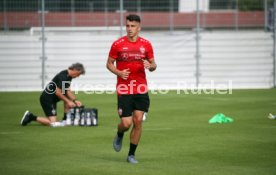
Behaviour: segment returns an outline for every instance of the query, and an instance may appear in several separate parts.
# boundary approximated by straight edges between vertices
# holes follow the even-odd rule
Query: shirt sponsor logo
[[[121,53],[121,56],[122,60],[127,60],[129,55],[127,54],[129,53]]]

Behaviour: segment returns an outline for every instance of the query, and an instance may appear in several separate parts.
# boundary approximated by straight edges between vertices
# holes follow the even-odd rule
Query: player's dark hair
[[[140,23],[141,21],[140,17],[139,16],[134,14],[129,14],[131,15],[126,16],[126,20],[131,21],[135,21]]]
[[[85,74],[85,70],[84,66],[80,63],[76,63],[72,64],[68,69],[71,70],[76,70],[80,72],[81,74]]]

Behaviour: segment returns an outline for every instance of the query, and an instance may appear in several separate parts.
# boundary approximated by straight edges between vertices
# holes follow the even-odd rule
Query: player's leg
[[[37,117],[37,120],[36,121],[41,124],[50,126],[51,124],[56,122],[56,116],[49,116],[47,117]]]
[[[118,113],[121,119],[121,120],[117,127],[117,133],[115,137],[113,142],[113,146],[115,151],[118,152],[121,150],[124,133],[124,132],[128,131],[132,124],[132,111],[131,100],[131,96],[129,95],[121,95],[123,96],[118,96]]]
[[[138,163],[138,162],[135,158],[135,152],[141,137],[142,133],[142,125],[144,112],[148,112],[150,102],[148,94],[136,94],[133,101],[134,103],[134,108],[135,110],[133,112],[133,126],[132,130],[130,134],[130,146],[127,161],[130,163]]]
[[[116,135],[113,142],[113,147],[116,152],[119,152],[121,150],[122,146],[123,137],[125,132],[128,131],[132,124],[132,116],[127,116],[129,117],[123,117],[121,118],[121,122],[118,124],[117,131]]]
[[[118,125],[117,130],[118,128],[118,132],[124,133],[124,132],[128,131],[130,127],[131,127],[133,122],[132,117],[133,116],[128,116],[126,117],[121,117],[121,121]]]
[[[141,135],[142,131],[142,124],[144,111],[135,110],[133,113],[133,127],[130,134],[130,139],[131,143],[138,145]]]
[[[57,101],[53,101],[47,98],[47,96],[40,95],[40,103],[43,110],[46,116],[47,117],[37,116],[35,115],[30,112],[28,112],[25,116],[24,122],[20,124],[22,124],[24,126],[32,121],[35,121],[41,124],[49,126],[56,126],[57,124],[56,120],[56,116],[57,112],[56,111],[57,105]]]
[[[35,121],[41,124],[46,125],[52,125],[50,124],[56,122],[56,116],[43,117],[34,115],[34,114],[28,111],[26,111],[23,116],[21,121],[21,125],[24,126],[25,126],[29,123],[33,121]]]
[[[133,127],[130,135],[130,139],[131,143],[136,144],[136,146],[139,142],[141,136],[142,130],[142,128],[143,116],[146,111],[147,113],[149,108],[150,102],[149,97],[147,93],[145,94],[139,94],[135,95],[133,102],[134,100],[133,122]]]
[[[49,119],[48,118],[42,119],[41,118],[43,117],[39,117],[35,115],[27,110],[24,114],[21,120],[21,125],[24,126],[25,126],[29,123],[33,121],[36,121],[43,124],[47,124],[49,123]],[[46,111],[50,113],[51,113],[51,111],[50,107],[47,102],[48,101],[42,94],[40,97],[40,102],[43,109],[46,115]]]
[[[115,151],[118,152],[121,150],[122,146],[123,137],[125,132],[128,131],[132,124],[132,116],[126,116],[128,117],[123,117],[121,118],[121,122],[118,124],[117,131],[116,135],[113,142],[113,146]]]
[[[142,131],[142,127],[143,117],[144,111],[135,110],[133,113],[133,127],[130,134],[130,144],[129,151],[128,155],[127,160],[129,163],[138,163],[138,162],[135,158],[135,152],[141,137]]]
[[[37,122],[42,124],[45,125],[51,126],[52,125],[56,123],[57,119],[57,114],[56,110],[57,106],[57,102],[54,102],[50,100],[45,99],[45,97],[41,97],[40,100],[41,105],[44,112],[46,116],[47,117],[37,117]]]

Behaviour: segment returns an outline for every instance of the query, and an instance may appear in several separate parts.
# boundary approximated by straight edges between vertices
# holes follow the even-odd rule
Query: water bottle
[[[70,125],[73,125],[74,123],[75,114],[74,116],[75,113],[74,112],[74,108],[72,108],[70,109],[71,117]]]
[[[91,119],[90,112],[87,112],[86,115],[86,126],[91,126]]]
[[[81,113],[80,126],[85,126],[85,113],[83,112]]]
[[[69,110],[66,114],[66,125],[71,125],[71,110]]]
[[[97,121],[95,112],[93,110],[92,112],[92,118],[91,116],[92,120],[92,125],[95,126],[97,125]]]
[[[79,108],[75,108],[75,115],[74,122],[74,126],[78,126],[79,125],[80,115],[80,109]]]
[[[97,125],[97,121],[96,117],[93,117],[93,125],[96,126]]]

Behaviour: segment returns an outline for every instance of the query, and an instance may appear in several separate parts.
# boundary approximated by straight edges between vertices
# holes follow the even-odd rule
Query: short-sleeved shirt
[[[143,60],[153,59],[154,55],[151,43],[147,40],[139,36],[136,42],[130,42],[126,36],[125,36],[115,41],[112,45],[108,56],[116,60],[116,66],[118,70],[129,69],[130,73],[127,80],[122,79],[121,77],[117,76],[117,83],[116,88],[118,94],[141,94],[146,93],[148,89],[144,65],[143,64]]]
[[[60,72],[47,84],[47,85],[42,93],[42,95],[47,101],[51,101],[56,102],[60,100],[58,96],[56,96],[55,92],[57,87],[62,90],[62,93],[66,94],[66,91],[70,88],[71,80],[72,82],[72,77],[69,76],[68,71],[69,70],[64,70]]]

